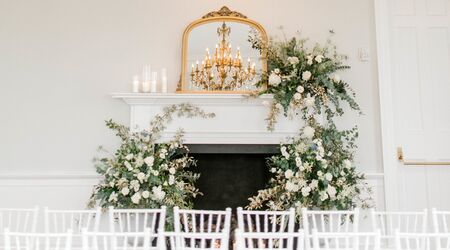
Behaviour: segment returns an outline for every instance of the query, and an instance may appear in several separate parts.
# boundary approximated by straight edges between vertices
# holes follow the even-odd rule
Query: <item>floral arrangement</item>
[[[172,120],[174,114],[180,116],[210,118],[215,116],[211,113],[206,113],[200,109],[189,104],[166,106],[162,115],[156,115],[152,121],[149,130],[135,132],[124,126],[110,120],[106,122],[107,127],[115,131],[117,135],[121,140],[121,144],[113,156],[95,159],[97,172],[103,176],[103,180],[94,187],[94,191],[90,199],[90,206],[98,205],[102,207],[114,206],[120,208],[158,208],[164,205],[170,208],[176,206],[183,208],[193,208],[192,199],[201,193],[194,185],[199,176],[189,170],[191,166],[195,166],[195,160],[188,155],[188,149],[182,142],[183,130],[178,131],[172,141],[165,143],[158,143],[162,131],[166,128],[166,124]]]
[[[370,197],[364,197],[364,193],[368,194],[371,192],[364,180],[364,175],[357,172],[352,163],[356,129],[345,131],[338,131],[333,127],[325,128],[317,124],[305,126],[298,137],[292,138],[291,143],[280,145],[281,154],[273,156],[268,159],[268,165],[273,176],[270,180],[268,188],[259,191],[257,195],[249,199],[248,209],[257,209],[266,208],[270,210],[286,210],[294,206],[299,213],[302,207],[313,209],[333,209],[346,210],[357,206],[362,207],[371,207]]]
[[[267,43],[263,41],[256,35],[249,37],[252,47],[267,55],[268,67],[268,71],[262,73],[261,80],[256,84],[263,90],[256,93],[256,95],[269,94],[273,94],[274,100],[271,105],[270,112],[267,119],[268,123],[268,129],[273,130],[276,123],[277,116],[282,112],[286,117],[289,113],[294,114],[300,113],[303,119],[306,120],[325,112],[328,121],[332,122],[332,118],[337,115],[341,115],[345,112],[341,106],[341,101],[347,102],[352,109],[360,111],[360,108],[354,99],[355,94],[346,82],[343,81],[337,72],[349,68],[343,61],[348,57],[337,54],[336,49],[329,38],[324,46],[317,44],[311,49],[306,46],[307,39],[298,39],[294,37],[289,40],[277,42],[272,39]]]
[[[268,166],[272,175],[267,188],[259,191],[254,197],[249,198],[250,203],[246,208],[251,209],[285,210],[291,207],[298,208],[298,213],[303,206],[312,209],[350,209],[357,206],[364,207],[371,207],[371,191],[364,179],[364,175],[357,172],[353,163],[354,153],[356,149],[355,141],[358,135],[358,131],[356,125],[352,130],[339,131],[334,123],[333,117],[344,115],[342,101],[346,102],[350,108],[361,113],[359,105],[355,101],[355,95],[347,83],[342,80],[336,72],[350,68],[344,64],[345,56],[339,55],[329,38],[324,46],[316,45],[311,49],[306,47],[307,40],[294,38],[280,42],[275,42],[272,38],[267,44],[256,36],[252,36],[249,40],[254,47],[267,55],[268,65],[268,71],[261,74],[261,81],[256,84],[264,88],[253,95],[272,94],[274,99],[270,107],[267,126],[269,130],[273,130],[278,116],[282,113],[286,116],[292,117],[298,115],[304,120],[304,125],[299,135],[291,139],[290,144],[280,144],[280,155],[275,155],[268,159]],[[325,121],[318,122],[319,117],[325,117]]]

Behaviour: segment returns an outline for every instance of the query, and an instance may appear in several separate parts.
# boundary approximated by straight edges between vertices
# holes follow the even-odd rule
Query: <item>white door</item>
[[[450,0],[376,0],[377,38],[379,54],[380,90],[384,160],[387,209],[420,209],[433,207],[450,210]],[[404,162],[397,160],[398,156],[403,156]]]

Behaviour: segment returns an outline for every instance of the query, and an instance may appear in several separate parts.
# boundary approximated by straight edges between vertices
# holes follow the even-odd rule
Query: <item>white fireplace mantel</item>
[[[134,129],[145,129],[151,120],[156,114],[161,113],[163,108],[169,105],[184,103],[190,103],[199,107],[208,112],[214,112],[216,116],[212,119],[192,118],[175,118],[165,131],[162,140],[169,140],[180,127],[185,131],[185,142],[189,144],[278,144],[283,141],[288,137],[296,135],[303,124],[301,120],[290,120],[280,115],[278,122],[273,132],[268,131],[266,127],[267,123],[266,120],[269,110],[265,102],[272,102],[272,95],[265,95],[258,98],[250,98],[244,95],[228,94],[178,94],[172,93],[168,94],[128,93],[113,93],[111,98],[121,99],[130,106],[130,127]]]

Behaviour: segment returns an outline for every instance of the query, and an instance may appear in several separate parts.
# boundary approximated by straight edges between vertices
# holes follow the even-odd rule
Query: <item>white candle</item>
[[[136,74],[133,78],[132,88],[132,92],[137,93],[139,92],[139,84],[140,86],[139,79],[139,78]]]
[[[157,91],[157,72],[152,72],[151,77],[151,91],[152,93],[156,93]]]
[[[142,84],[142,91],[146,93],[149,93],[151,90],[151,82],[149,81],[143,81]]]
[[[161,71],[161,91],[162,93],[166,93],[168,92],[167,87],[168,89],[167,78],[167,72],[166,68],[163,68]]]
[[[144,83],[145,81],[149,81],[150,79],[151,68],[150,65],[144,65],[143,68],[143,79]]]

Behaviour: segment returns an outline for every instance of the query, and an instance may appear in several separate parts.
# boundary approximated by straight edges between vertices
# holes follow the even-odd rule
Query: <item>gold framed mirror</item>
[[[263,27],[258,23],[235,11],[231,11],[228,7],[224,6],[219,10],[208,13],[200,19],[195,21],[188,25],[183,34],[182,43],[182,62],[181,79],[177,91],[183,93],[232,93],[241,94],[254,92],[258,88],[254,85],[259,81],[260,73],[267,71],[267,62],[265,56],[265,51],[261,52],[253,48],[252,44],[249,40],[250,36],[257,36],[267,43],[267,34]]]

